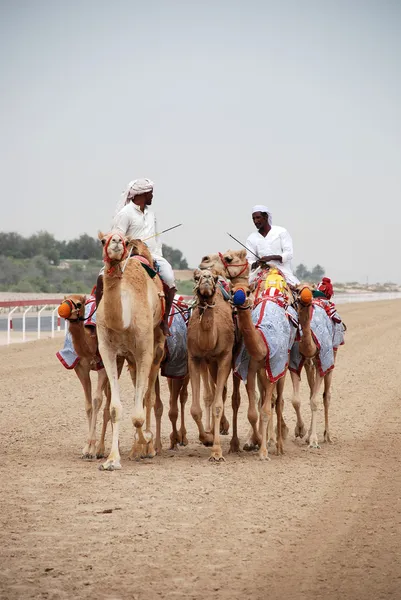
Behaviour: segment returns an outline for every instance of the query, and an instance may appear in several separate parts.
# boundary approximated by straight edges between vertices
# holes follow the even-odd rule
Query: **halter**
[[[230,279],[239,277],[241,275],[245,272],[248,266],[248,262],[241,264],[229,265],[225,260],[223,255],[219,252],[218,254],[223,265]],[[230,265],[232,267],[243,267],[242,269],[237,275],[233,276],[230,273],[229,269]]]
[[[105,244],[104,249],[104,255],[103,262],[111,264],[113,260],[117,260],[119,262],[121,262],[126,256],[128,251],[127,250],[127,246],[125,240],[122,235],[118,233],[114,233],[109,236],[109,238]],[[124,251],[122,257],[119,259],[111,259],[108,255],[107,251],[109,246],[112,239],[115,235],[118,235],[121,240],[123,244]]]
[[[67,299],[62,302],[68,304],[69,304],[71,309],[71,314],[73,310],[72,306],[74,309],[78,314],[79,315],[79,312],[80,308],[78,308],[75,302],[71,299]],[[70,322],[84,321],[87,320],[84,316],[78,316],[76,319],[66,318],[65,320],[69,321]]]

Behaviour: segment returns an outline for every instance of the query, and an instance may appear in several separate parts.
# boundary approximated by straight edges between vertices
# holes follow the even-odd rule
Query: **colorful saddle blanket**
[[[295,310],[291,308],[286,310],[273,298],[265,297],[252,309],[252,320],[255,326],[260,332],[265,343],[267,352],[266,359],[266,372],[269,380],[273,383],[280,379],[284,374],[289,362],[289,352],[294,343],[297,331],[297,316]],[[234,372],[243,380],[246,382],[248,372],[250,357],[243,341],[236,360]]]
[[[56,356],[66,369],[73,369],[79,362],[80,358],[75,351],[71,334],[67,328],[63,349],[56,353]],[[89,296],[86,302],[85,309],[85,326],[89,326],[96,327],[96,302],[94,296]],[[99,370],[104,368],[99,354],[98,356],[98,360],[94,366],[94,370]]]
[[[161,365],[161,375],[167,377],[181,379],[185,378],[188,373],[187,335],[188,323],[192,308],[189,304],[183,301],[182,297],[176,295],[172,307],[170,314],[169,321],[170,336],[166,338],[165,353],[166,355]]]
[[[334,350],[337,350],[339,346],[344,345],[345,341],[344,335],[345,329],[344,325],[334,303],[329,300],[325,298],[316,298],[313,300],[313,304],[319,306],[325,310],[331,321],[333,330],[333,344]]]
[[[317,357],[317,363],[320,375],[325,376],[328,372],[334,368],[333,324],[323,307],[313,302],[312,309],[311,329],[313,338],[318,350]],[[290,370],[300,375],[305,359],[299,352],[299,342],[296,340],[291,349],[290,358]],[[302,336],[302,329],[300,333]]]

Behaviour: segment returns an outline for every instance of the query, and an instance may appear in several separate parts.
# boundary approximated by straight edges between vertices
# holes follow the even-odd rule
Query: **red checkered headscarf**
[[[327,277],[323,277],[321,282],[318,284],[317,289],[325,294],[326,298],[329,299],[333,296],[334,292],[333,287],[331,280]]]

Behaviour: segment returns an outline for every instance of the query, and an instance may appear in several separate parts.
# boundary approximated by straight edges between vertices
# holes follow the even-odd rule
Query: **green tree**
[[[175,269],[181,270],[188,269],[188,264],[186,260],[183,256],[181,251],[173,248],[163,243],[162,247],[163,255],[170,264]]]
[[[307,281],[310,277],[310,273],[305,265],[301,263],[297,267],[295,271],[295,274],[300,281]]]
[[[319,264],[314,267],[313,268],[310,274],[310,278],[311,282],[316,283],[320,282],[325,273],[325,269],[320,265]]]

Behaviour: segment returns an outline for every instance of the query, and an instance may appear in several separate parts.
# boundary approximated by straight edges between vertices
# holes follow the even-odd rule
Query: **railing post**
[[[8,315],[7,334],[7,344],[10,344],[11,339],[12,319],[12,315],[18,307],[17,306],[15,307],[9,311]]]
[[[41,339],[40,338],[41,329],[40,331],[41,318],[41,314],[43,311],[47,306],[48,305],[43,305],[38,312],[38,326],[37,335],[37,339]]]
[[[32,306],[30,306],[24,311],[23,315],[22,324],[22,330],[23,336],[22,341],[25,342],[26,338],[26,315],[29,310],[31,310]]]
[[[55,334],[54,318],[55,314],[58,309],[58,307],[57,307],[52,310],[51,324],[51,337],[54,338]],[[60,320],[59,322],[60,317],[58,317],[57,328],[58,331],[60,331]]]

